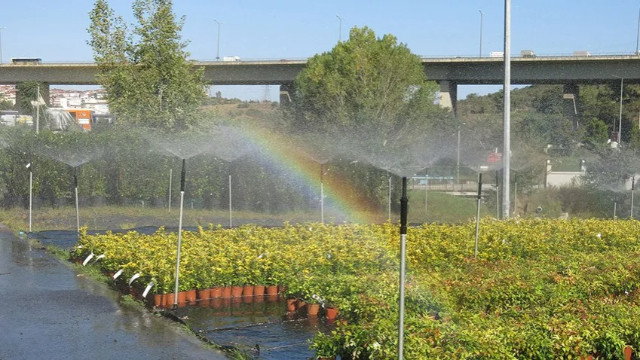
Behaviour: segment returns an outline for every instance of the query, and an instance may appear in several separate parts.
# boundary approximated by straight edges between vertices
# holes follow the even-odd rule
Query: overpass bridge
[[[566,99],[577,99],[578,84],[598,84],[619,81],[623,78],[625,83],[640,83],[640,56],[632,55],[611,55],[607,56],[554,56],[512,57],[511,62],[511,83],[515,85],[520,84],[564,84]],[[440,84],[440,104],[455,111],[458,85],[491,84],[503,84],[504,64],[502,57],[456,57],[452,58],[421,58],[427,78]],[[283,59],[263,61],[193,61],[194,66],[203,66],[207,82],[217,85],[280,85],[282,94],[292,90],[294,79],[306,64],[307,60],[291,60]],[[98,68],[95,63],[38,63],[34,64],[0,64],[0,84],[15,84],[26,81],[35,81],[60,85],[97,85],[96,76]]]

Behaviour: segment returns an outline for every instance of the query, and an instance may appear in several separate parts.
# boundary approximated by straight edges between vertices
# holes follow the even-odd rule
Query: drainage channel
[[[245,351],[260,359],[308,359],[313,358],[314,354],[309,348],[310,340],[318,331],[329,332],[334,328],[335,324],[321,317],[308,317],[301,312],[295,313],[286,313],[285,301],[265,301],[265,297],[250,297],[201,300],[195,305],[182,307],[171,311],[192,330],[213,343],[226,347],[234,347]]]

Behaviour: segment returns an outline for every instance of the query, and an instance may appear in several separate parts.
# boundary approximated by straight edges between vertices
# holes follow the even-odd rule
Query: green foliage
[[[183,50],[187,44],[179,40],[183,20],[177,21],[172,11],[172,0],[136,0],[133,5],[134,16],[137,22],[130,33],[121,17],[116,17],[105,0],[96,0],[94,7],[90,14],[91,25],[88,29],[91,37],[89,43],[92,47],[95,60],[99,67],[99,82],[107,91],[107,96],[112,112],[118,116],[119,122],[170,129],[185,129],[195,124],[198,107],[204,97],[204,86],[203,69],[196,69],[187,59],[189,54]]]
[[[290,125],[292,129],[306,131],[339,131],[346,128],[361,127],[372,127],[385,134],[407,123],[415,125],[414,129],[424,128],[427,116],[442,112],[434,105],[435,93],[435,84],[427,82],[419,57],[412,54],[406,45],[397,43],[396,38],[389,34],[377,39],[371,28],[352,28],[348,41],[338,43],[331,51],[312,57],[296,79],[294,99],[294,117]]]
[[[434,224],[412,227],[407,234],[407,270],[405,313],[405,357],[413,359],[463,358],[484,359],[557,359],[599,354],[605,358],[621,358],[624,345],[640,346],[640,328],[635,320],[640,314],[640,266],[635,255],[640,251],[639,221],[518,219],[507,221],[484,219],[481,225],[478,258],[473,257],[474,222],[455,226]],[[327,226],[316,223],[278,228],[242,227],[235,229],[210,229],[184,233],[182,275],[185,283],[200,283],[188,279],[202,276],[197,267],[214,265],[231,269],[243,282],[256,270],[247,265],[258,259],[269,259],[270,266],[289,274],[282,283],[308,300],[308,294],[317,295],[314,300],[330,298],[339,306],[341,317],[331,334],[317,334],[311,346],[319,356],[338,356],[351,359],[397,359],[398,310],[398,227],[390,224]],[[140,271],[144,280],[138,286],[153,278],[162,291],[171,288],[172,260],[165,250],[174,244],[177,234],[160,231],[153,236],[135,233],[94,235],[82,234],[75,256],[83,259],[90,253],[106,255],[94,264],[104,270],[124,269],[126,278]]]
[[[597,148],[601,148],[606,145],[609,134],[607,125],[601,120],[597,118],[592,118],[588,123],[586,132],[585,141],[593,147]]]

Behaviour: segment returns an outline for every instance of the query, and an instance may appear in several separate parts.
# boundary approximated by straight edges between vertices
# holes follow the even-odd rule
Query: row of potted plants
[[[640,328],[632,319],[640,317],[640,264],[636,260],[640,253],[640,223],[636,221],[514,219],[506,222],[484,219],[481,225],[478,258],[473,257],[475,224],[449,225],[432,224],[410,229],[407,236],[407,269],[404,349],[406,358],[471,358],[565,358],[597,354],[618,359],[624,346],[640,347]],[[217,228],[184,233],[180,289],[252,284],[285,285],[284,296],[306,303],[322,304],[325,308],[338,307],[343,320],[331,334],[319,334],[311,344],[319,356],[350,358],[394,358],[397,350],[399,229],[392,224],[327,226],[318,223],[267,229],[253,226],[245,226],[232,230]],[[84,259],[91,254],[106,256],[87,264],[112,271],[123,270],[123,280],[141,274],[131,285],[142,287],[153,281],[155,293],[168,293],[172,291],[177,235],[161,231],[153,235],[129,234],[82,235],[74,256]]]
[[[195,232],[183,232],[179,292],[195,289],[226,288],[264,284],[268,286],[282,285],[287,289],[286,296],[298,298],[310,304],[321,304],[327,308],[339,307],[348,312],[352,295],[357,289],[351,285],[355,282],[359,273],[368,273],[392,267],[395,261],[389,257],[389,252],[367,226],[334,227],[317,224],[309,224],[268,229],[252,226],[245,226],[230,230],[219,227]],[[131,279],[134,275],[138,276],[131,285],[142,289],[149,283],[153,283],[153,294],[169,294],[173,292],[174,284],[176,234],[159,229],[154,235],[146,235],[137,233],[90,235],[83,231],[78,245],[72,251],[72,257],[84,259],[91,254],[100,254],[102,259],[89,262],[107,272],[122,271],[121,279]]]

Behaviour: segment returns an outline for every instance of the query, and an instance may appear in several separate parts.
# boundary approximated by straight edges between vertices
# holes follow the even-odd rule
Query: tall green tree
[[[133,14],[137,22],[130,31],[120,16],[115,15],[106,0],[96,0],[90,14],[91,24],[88,30],[91,38],[89,42],[94,52],[94,58],[99,67],[98,81],[107,91],[107,97],[111,110],[118,116],[119,122],[170,129],[185,129],[195,124],[198,108],[205,95],[204,69],[193,66],[186,58],[190,55],[185,51],[186,43],[181,41],[180,33],[184,19],[177,19],[173,13],[171,0],[136,0],[133,4]]]
[[[383,133],[390,133],[408,125],[422,126],[427,123],[427,118],[435,113],[443,116],[443,112],[435,103],[436,84],[427,80],[420,58],[412,53],[406,45],[399,43],[394,36],[388,34],[378,39],[372,29],[355,27],[350,32],[349,40],[337,44],[331,51],[319,54],[309,59],[305,68],[296,78],[293,108],[295,115],[292,119],[292,126],[295,130],[310,131],[321,131],[359,127],[373,128]]]

